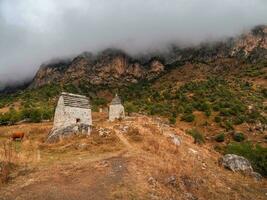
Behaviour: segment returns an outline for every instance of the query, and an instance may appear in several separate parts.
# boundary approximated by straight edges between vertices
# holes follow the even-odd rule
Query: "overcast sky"
[[[124,49],[129,53],[143,52],[153,49],[164,49],[168,43],[195,44],[208,39],[214,40],[229,36],[234,36],[258,24],[267,24],[267,0],[0,0],[0,82],[5,82],[10,79],[16,80],[31,76],[35,73],[41,63],[56,57],[63,57],[78,54],[84,51],[98,51],[108,47],[116,47]]]

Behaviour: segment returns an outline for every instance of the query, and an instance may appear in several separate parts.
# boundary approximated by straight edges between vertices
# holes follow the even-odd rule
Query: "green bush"
[[[225,134],[223,133],[221,133],[216,136],[215,137],[215,141],[218,142],[224,142],[225,138]]]
[[[173,116],[169,118],[169,120],[170,124],[174,124],[172,125],[176,124],[176,117]]]
[[[209,109],[204,112],[207,117],[211,116],[211,109]]]
[[[195,120],[195,116],[193,114],[189,113],[185,113],[181,118],[182,121],[191,122],[193,122]]]
[[[265,88],[261,90],[261,92],[266,99],[267,97],[267,88]]]
[[[223,116],[231,116],[231,112],[230,109],[226,108],[222,108],[221,110],[220,108],[220,115]]]
[[[243,116],[239,116],[233,119],[234,126],[235,125],[239,125],[244,123],[245,121],[245,117]]]
[[[233,136],[234,141],[239,142],[241,142],[245,140],[245,137],[243,133],[235,133]]]
[[[253,145],[250,143],[231,143],[226,147],[225,152],[225,154],[234,154],[245,157],[246,158],[250,161],[252,165],[254,170],[260,173],[264,176],[267,177],[267,148],[259,146],[260,145]]]
[[[190,129],[192,130],[187,130],[186,133],[190,135],[194,138],[194,143],[198,144],[202,144],[205,143],[205,140],[202,134],[196,129]]]
[[[29,117],[31,122],[37,123],[41,121],[42,119],[42,113],[39,111],[41,110],[35,109],[33,110],[32,110]]]
[[[234,130],[234,128],[232,122],[228,120],[225,121],[221,124],[223,128],[227,129],[225,130],[227,131]]]
[[[134,112],[138,112],[138,110],[137,106],[136,106],[131,102],[126,102],[124,105],[126,113],[128,113],[128,115],[129,115]]]
[[[215,116],[214,120],[216,123],[220,123],[221,121],[221,117],[219,116]]]

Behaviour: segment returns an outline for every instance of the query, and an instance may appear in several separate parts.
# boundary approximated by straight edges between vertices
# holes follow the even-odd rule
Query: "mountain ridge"
[[[253,63],[255,63],[263,59],[267,59],[267,26],[261,26],[254,27],[249,33],[243,34],[236,38],[230,38],[226,41],[222,41],[211,43],[204,43],[194,47],[180,48],[173,45],[168,53],[157,53],[144,56],[134,57],[119,49],[107,49],[97,54],[85,52],[75,57],[71,60],[60,60],[56,62],[41,65],[32,82],[29,88],[37,88],[48,84],[55,83],[65,84],[71,82],[78,85],[80,81],[82,81],[94,86],[107,85],[114,87],[118,87],[129,84],[136,83],[143,80],[150,80],[156,78],[171,66],[178,66],[188,62],[193,63],[198,62],[208,63],[220,58],[234,58],[238,60]]]

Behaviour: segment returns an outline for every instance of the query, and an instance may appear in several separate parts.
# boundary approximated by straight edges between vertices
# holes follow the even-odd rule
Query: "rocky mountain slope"
[[[185,48],[180,48],[173,45],[168,53],[160,53],[147,56],[141,56],[133,57],[120,50],[114,49],[108,49],[96,55],[87,52],[80,55],[71,60],[61,60],[55,61],[42,65],[31,83],[30,88],[37,88],[52,83],[72,83],[78,85],[82,83],[86,83],[95,86],[104,85],[108,85],[111,87],[116,87],[133,83],[136,83],[142,80],[150,80],[156,78],[170,68],[180,66],[186,62],[195,63],[208,63],[220,58],[232,58],[243,61],[255,63],[261,60],[267,59],[267,26],[257,26],[250,32],[242,35],[236,38],[231,38],[222,42],[206,43],[195,47]]]

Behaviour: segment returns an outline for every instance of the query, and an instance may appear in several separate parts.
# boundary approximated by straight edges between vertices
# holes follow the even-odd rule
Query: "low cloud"
[[[164,50],[168,44],[173,43],[187,45],[197,44],[202,41],[221,39],[230,36],[234,36],[256,25],[267,23],[267,0],[170,0],[166,1],[162,0],[111,0],[107,1],[99,0],[0,0],[0,82],[17,81],[32,77],[41,63],[56,57],[66,57],[75,55],[85,51],[96,52],[109,47],[121,48],[131,54],[142,53],[153,50]]]

